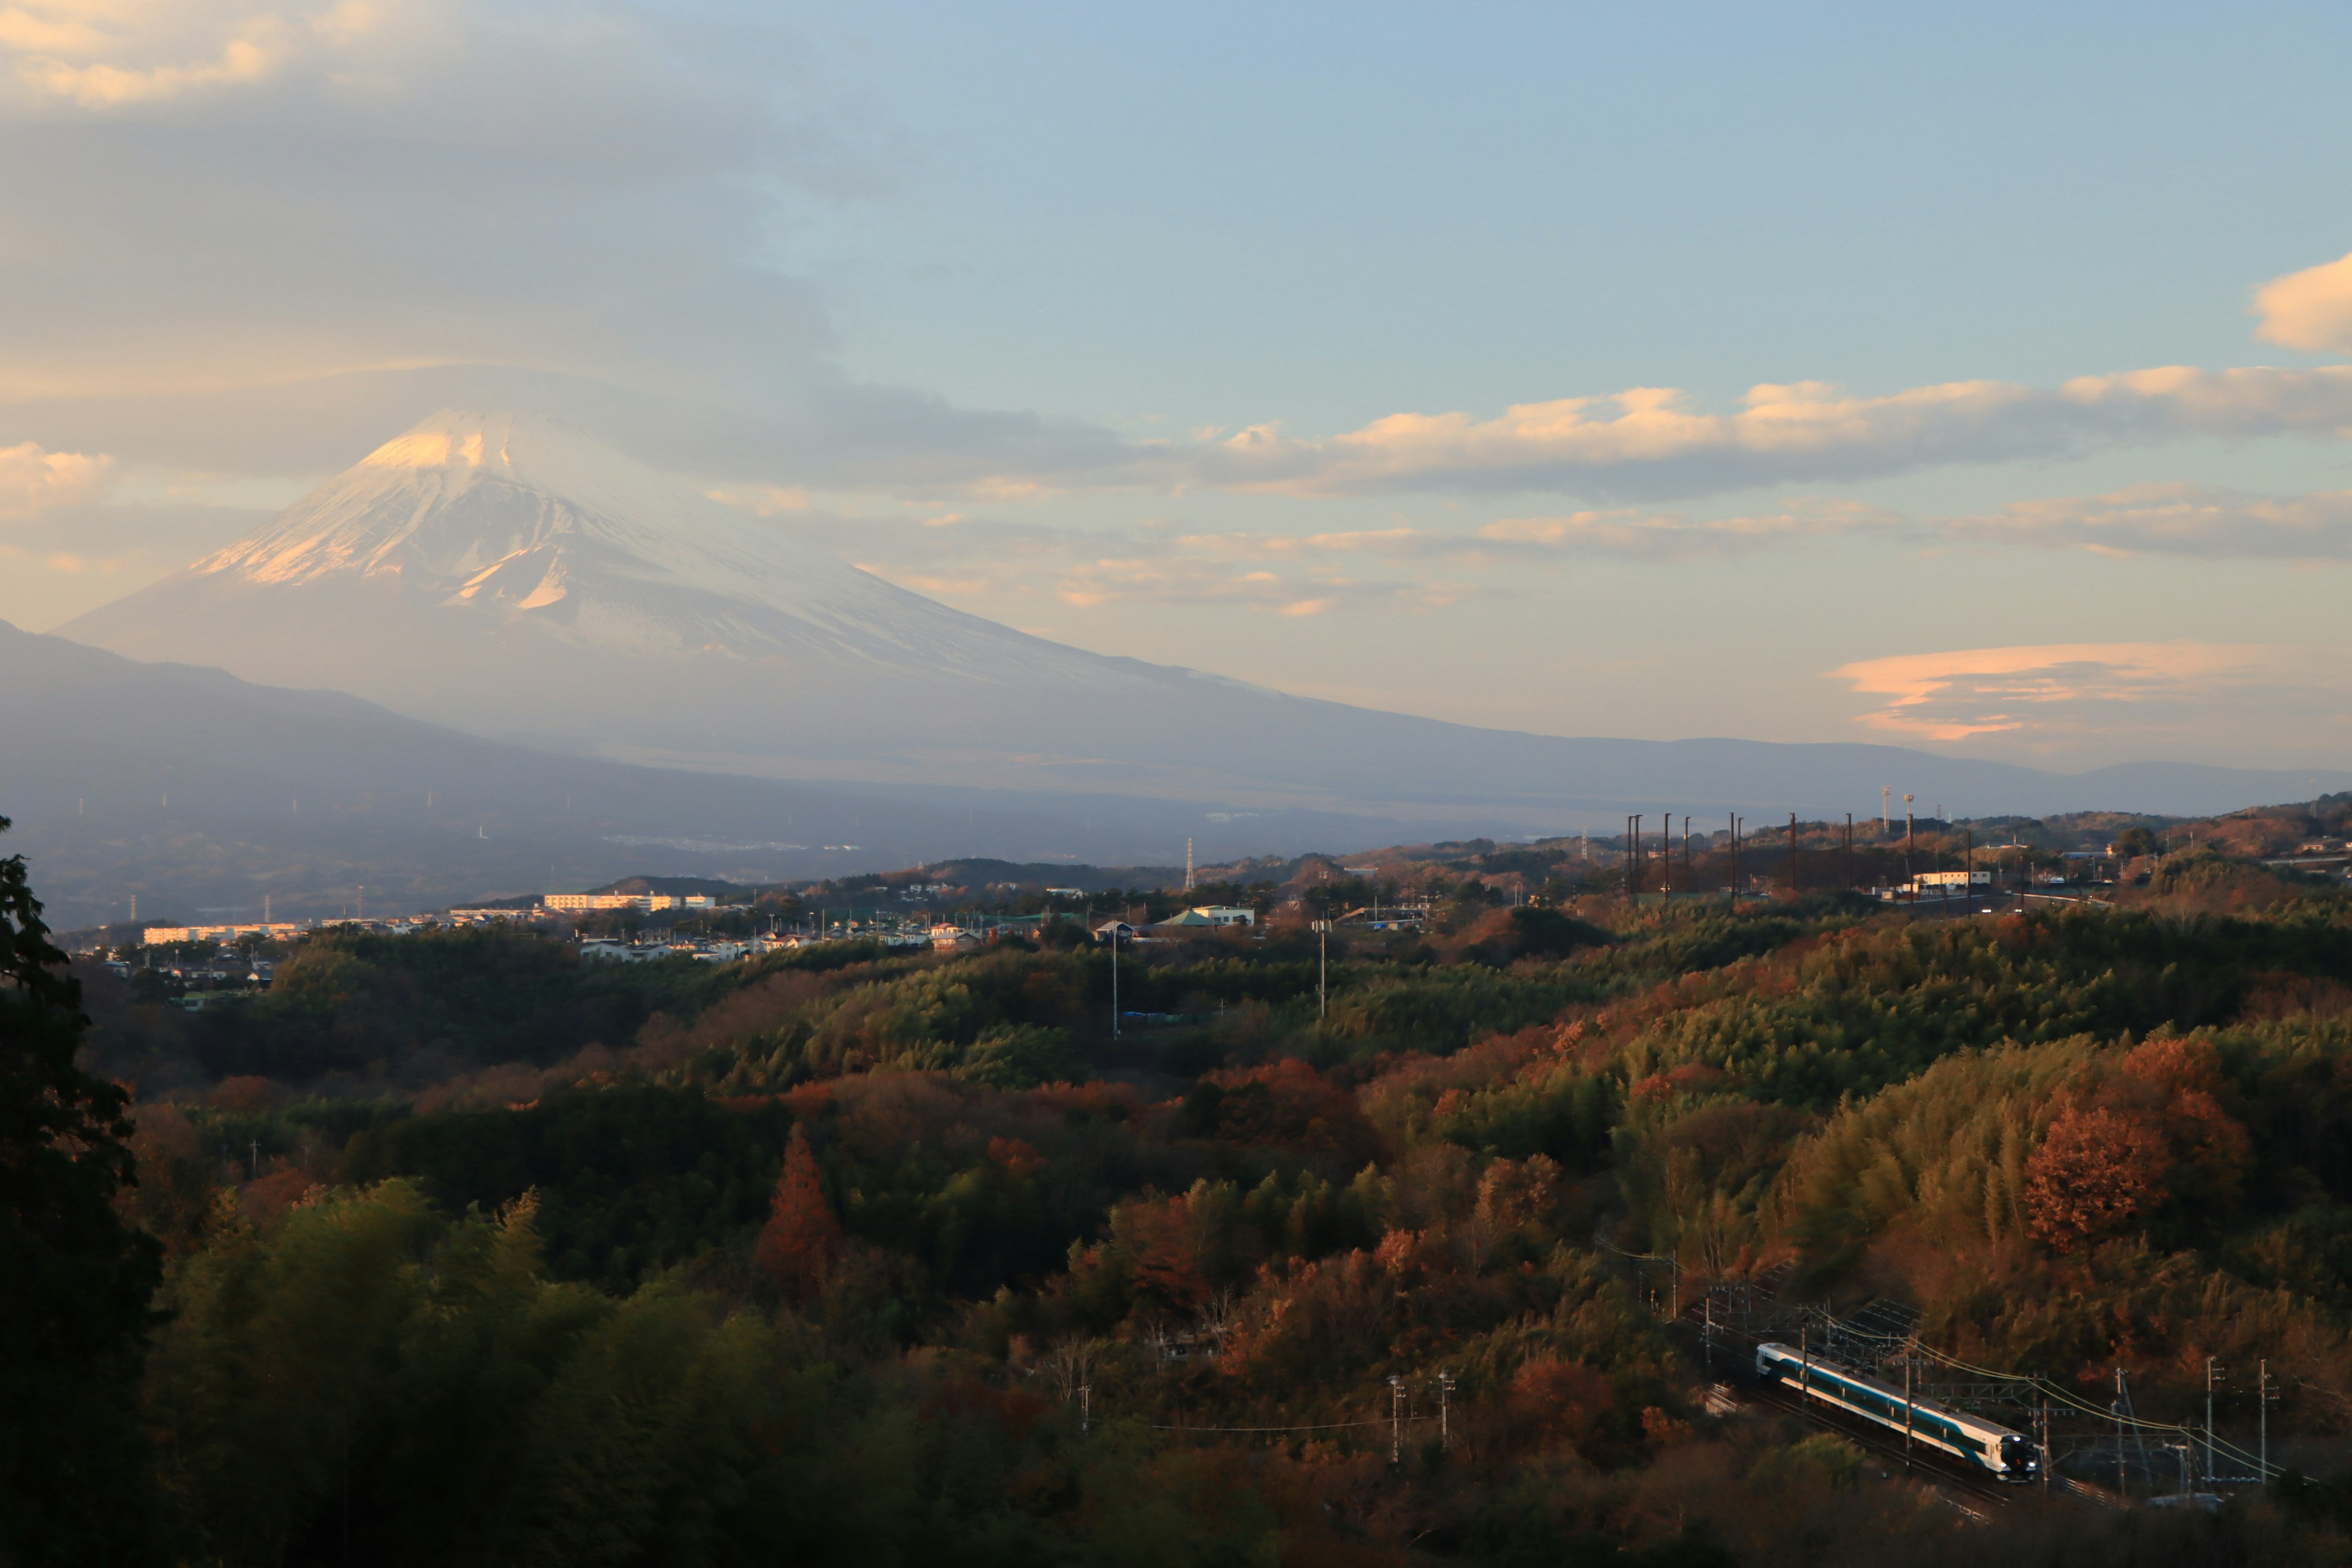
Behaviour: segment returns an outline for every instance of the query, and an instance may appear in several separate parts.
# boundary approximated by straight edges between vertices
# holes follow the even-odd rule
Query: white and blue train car
[[[1902,1391],[1872,1378],[1828,1367],[1785,1344],[1765,1342],[1758,1347],[1756,1368],[1759,1377],[1802,1393],[1808,1397],[1899,1432],[1907,1428],[1914,1441],[1975,1465],[2001,1481],[2022,1483],[2039,1479],[2041,1456],[2025,1436],[1982,1417],[1957,1412],[1916,1398],[1906,1399]]]

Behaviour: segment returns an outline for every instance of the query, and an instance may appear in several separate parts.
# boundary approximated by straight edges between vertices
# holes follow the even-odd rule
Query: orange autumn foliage
[[[1184,1196],[1160,1201],[1150,1199],[1123,1205],[1116,1229],[1131,1254],[1135,1285],[1180,1307],[1192,1307],[1207,1299],[1211,1287],[1202,1266],[1200,1237]]]
[[[238,1194],[239,1209],[247,1220],[266,1230],[274,1229],[292,1209],[299,1205],[321,1185],[315,1174],[278,1159],[268,1172],[247,1183]]]
[[[2221,1105],[2221,1074],[2210,1041],[2161,1036],[2130,1049],[2109,1077],[2072,1090],[2025,1167],[2024,1205],[2029,1233],[2063,1253],[2172,1199],[2227,1202],[2235,1200],[2251,1145],[2245,1129]]]
[[[1514,1373],[1504,1407],[1504,1416],[1517,1443],[1543,1447],[1560,1446],[1573,1447],[1589,1438],[1596,1423],[1610,1406],[1612,1390],[1608,1378],[1590,1363],[1546,1356],[1526,1362]]]
[[[2144,1114],[2070,1104],[2052,1124],[2029,1161],[2025,1172],[2025,1202],[2029,1232],[2061,1252],[2070,1251],[2078,1242],[2116,1228],[2147,1205],[2158,1188],[2166,1163],[2164,1140]]]
[[[806,1300],[821,1283],[841,1241],[840,1227],[824,1195],[818,1167],[803,1127],[793,1127],[785,1161],[754,1255],[755,1266],[792,1300]]]
[[[1285,1148],[1336,1155],[1353,1163],[1370,1159],[1381,1152],[1381,1141],[1349,1091],[1331,1082],[1307,1061],[1290,1058],[1261,1066],[1229,1069],[1209,1075],[1205,1081],[1216,1089],[1215,1136],[1224,1142],[1262,1148]]]
[[[1023,1138],[991,1137],[987,1151],[988,1158],[1016,1180],[1028,1176],[1041,1167],[1043,1159],[1035,1146]]]
[[[210,1097],[215,1108],[233,1113],[249,1114],[266,1111],[277,1104],[280,1097],[278,1086],[267,1078],[247,1075],[224,1078],[214,1089]]]

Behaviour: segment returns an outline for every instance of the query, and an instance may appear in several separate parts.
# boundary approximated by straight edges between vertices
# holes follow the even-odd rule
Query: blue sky
[[[2352,533],[2351,277],[2352,16],[2339,6],[1104,7],[482,5],[461,0],[24,0],[0,18],[0,617],[46,627],[185,562],[443,404],[525,405],[565,418],[914,588],[1063,640],[1382,706],[1552,732],[1887,740],[2070,767],[2138,757],[2338,763],[2352,742],[2352,642],[2340,628]]]
[[[1203,425],[1258,416],[1339,429],[1400,407],[1479,407],[1625,385],[1670,384],[1714,397],[1801,375],[1882,390],[1979,374],[2037,381],[2156,363],[2236,363],[2249,349],[2245,301],[2254,282],[2343,250],[2352,16],[2340,7],[1896,6],[1429,7],[1024,7],[1019,10],[863,5],[834,52],[889,62],[892,111],[921,151],[898,196],[824,215],[790,248],[835,284],[855,326],[852,362],[985,405],[1101,407]]]

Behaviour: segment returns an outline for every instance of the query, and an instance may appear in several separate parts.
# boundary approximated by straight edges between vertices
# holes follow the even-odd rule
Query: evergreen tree
[[[81,1072],[75,1061],[86,1027],[78,983],[61,970],[67,956],[51,942],[20,856],[0,859],[0,1563],[126,1563],[155,1556],[154,1514],[134,1402],[159,1275],[158,1247],[119,1219],[113,1200],[134,1179],[123,1089]]]

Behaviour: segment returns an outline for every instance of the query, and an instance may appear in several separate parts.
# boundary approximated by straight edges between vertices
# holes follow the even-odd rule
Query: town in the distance
[[[1484,838],[1328,855],[1259,858],[1213,867],[1102,868],[970,859],[789,885],[740,885],[715,878],[635,876],[587,890],[502,896],[435,910],[368,914],[363,885],[337,914],[295,921],[126,921],[66,933],[68,949],[194,1012],[268,988],[278,959],[320,929],[401,935],[486,925],[517,926],[575,946],[582,962],[739,962],[832,942],[873,942],[887,950],[973,951],[1010,935],[1034,938],[1063,925],[1098,942],[1127,942],[1289,921],[1370,933],[1423,932],[1436,904],[1567,904],[1581,894],[1630,891],[1639,900],[1754,906],[1839,889],[1917,914],[1948,917],[2053,904],[2101,904],[2117,883],[2145,885],[2163,854],[2202,845],[2307,878],[2352,879],[2352,850],[2326,799],[2302,807],[2251,808],[2219,818],[2177,819],[2097,813],[2056,819],[1795,821],[1779,827],[1658,832],[1564,836],[1507,843]]]

